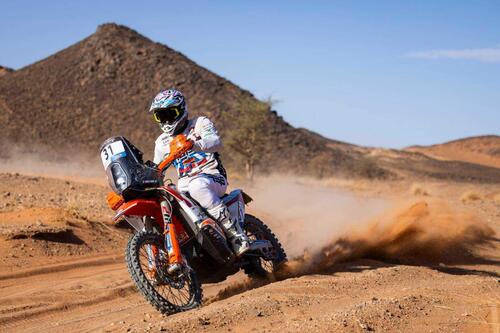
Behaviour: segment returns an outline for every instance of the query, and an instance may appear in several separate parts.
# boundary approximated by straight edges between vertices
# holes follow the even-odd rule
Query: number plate
[[[115,141],[110,144],[106,145],[101,151],[101,158],[104,168],[106,169],[110,163],[118,158],[126,156],[126,154],[124,146],[122,142],[123,141]]]

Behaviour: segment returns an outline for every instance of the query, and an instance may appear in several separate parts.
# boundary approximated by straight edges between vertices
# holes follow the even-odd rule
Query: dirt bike
[[[116,213],[113,220],[117,223],[125,219],[134,231],[126,247],[126,261],[131,278],[148,301],[160,312],[167,315],[192,309],[200,305],[202,300],[202,283],[213,283],[225,280],[228,276],[236,273],[241,269],[251,277],[265,277],[274,272],[286,259],[286,255],[278,239],[266,225],[256,217],[245,213],[245,205],[252,200],[246,193],[238,189],[221,197],[230,212],[231,219],[236,219],[251,241],[250,249],[239,257],[235,256],[223,230],[187,193],[181,193],[170,180],[164,181],[164,173],[173,162],[191,149],[194,143],[183,135],[177,135],[170,145],[170,153],[158,166],[150,161],[143,162],[143,153],[125,138],[118,136],[107,139],[101,146],[101,157],[109,183],[113,191],[108,194],[108,204]]]

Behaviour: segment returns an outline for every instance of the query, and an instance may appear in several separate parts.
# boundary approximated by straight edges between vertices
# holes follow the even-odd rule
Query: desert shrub
[[[418,196],[428,196],[429,194],[427,190],[423,188],[420,184],[413,184],[410,189],[410,193],[413,195]]]
[[[321,179],[332,175],[334,167],[334,157],[329,154],[319,154],[309,160],[309,171],[313,176]]]
[[[351,161],[347,162],[349,170],[356,176],[359,176],[371,179],[384,179],[389,178],[390,174],[388,171],[378,166],[374,159],[366,156],[361,157],[356,159],[352,159]]]
[[[468,191],[464,193],[463,193],[460,199],[463,203],[467,203],[477,201],[482,200],[482,199],[481,195],[473,191]]]

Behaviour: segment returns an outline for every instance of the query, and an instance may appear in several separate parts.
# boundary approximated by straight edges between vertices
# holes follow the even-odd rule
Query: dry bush
[[[429,196],[429,192],[419,184],[413,184],[410,189],[410,193],[413,195],[418,196]]]
[[[478,193],[473,191],[468,191],[464,193],[463,193],[460,199],[464,204],[476,201],[478,201],[482,200],[482,196]]]
[[[385,179],[390,177],[390,173],[386,170],[378,166],[376,162],[372,157],[364,156],[357,159],[353,159],[347,163],[350,170],[354,175],[371,179]]]
[[[311,171],[312,175],[320,179],[323,179],[328,176],[331,176],[333,168],[334,162],[334,157],[329,154],[319,154],[309,160],[309,166],[310,164],[309,170]]]

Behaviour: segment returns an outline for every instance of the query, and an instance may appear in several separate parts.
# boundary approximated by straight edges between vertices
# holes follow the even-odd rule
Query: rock
[[[209,318],[201,317],[199,317],[198,320],[199,324],[202,325],[207,326],[205,325],[210,325],[210,323]]]
[[[366,331],[373,331],[373,328],[368,325],[368,324],[360,322],[358,322],[359,325],[361,329],[365,330]]]

